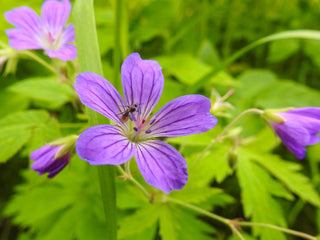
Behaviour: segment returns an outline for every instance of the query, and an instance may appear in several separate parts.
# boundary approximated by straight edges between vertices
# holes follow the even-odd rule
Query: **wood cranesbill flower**
[[[307,107],[305,108],[298,108],[280,112],[267,110],[265,112],[263,115],[265,118],[271,125],[276,133],[280,138],[286,147],[299,159],[303,159],[305,155],[306,150],[306,146],[315,144],[320,142],[320,138],[317,133],[320,133],[320,108],[316,107]]]
[[[35,161],[31,166],[32,170],[38,171],[39,175],[43,174],[48,173],[48,178],[53,178],[57,174],[70,162],[70,158],[74,149],[76,140],[77,140],[78,136],[73,135],[59,139],[40,148],[32,152],[30,156],[31,160]]]
[[[64,0],[60,1],[54,0],[48,0],[43,3],[41,10],[41,19],[34,10],[28,7],[19,7],[5,13],[5,17],[7,21],[16,27],[15,29],[10,29],[6,30],[9,40],[9,45],[13,48],[18,50],[39,49],[44,49],[47,55],[51,58],[58,58],[64,61],[72,60],[77,57],[76,47],[68,43],[75,41],[74,28],[73,23],[65,27],[67,21],[71,10],[71,5],[69,0]]]
[[[126,57],[121,69],[121,75],[125,101],[119,93],[109,82],[99,75],[88,72],[77,75],[75,87],[81,101],[85,105],[115,122],[118,125],[99,125],[89,128],[80,134],[76,144],[76,151],[80,157],[93,165],[100,165],[105,164],[116,165],[123,164],[135,156],[138,167],[147,183],[168,193],[172,190],[179,190],[186,184],[188,177],[186,162],[180,153],[167,143],[154,139],[158,137],[173,137],[205,132],[214,127],[218,121],[209,112],[211,104],[209,99],[201,95],[188,95],[177,98],[169,102],[153,115],[151,113],[159,100],[163,89],[164,80],[160,65],[154,60],[142,60],[137,52]]]

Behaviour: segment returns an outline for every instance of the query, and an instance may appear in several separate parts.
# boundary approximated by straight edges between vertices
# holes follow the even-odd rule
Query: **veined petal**
[[[151,60],[141,60],[139,53],[132,53],[127,57],[122,65],[121,69],[121,73],[123,88],[124,96],[127,104],[131,106],[137,103],[138,107],[138,110],[142,119],[146,119],[158,102],[162,93],[164,81],[164,78],[161,69],[161,67],[157,61]]]
[[[60,40],[62,45],[72,42],[76,41],[75,40],[74,26],[75,25],[71,24],[69,25],[64,29],[62,34],[61,36],[61,40]]]
[[[10,30],[6,30],[6,35],[7,33],[9,39],[9,43],[10,47],[11,47],[18,50],[35,49],[42,49],[42,47],[39,43],[36,36],[31,32],[26,31],[28,30],[22,29],[8,29]]]
[[[4,14],[7,21],[11,24],[20,29],[23,29],[30,34],[39,34],[42,28],[42,23],[40,18],[34,10],[28,7],[20,7],[16,8],[12,9],[14,10],[9,11]]]
[[[121,96],[111,83],[99,75],[94,73],[88,72],[79,74],[76,78],[76,82],[74,86],[77,92],[82,103],[88,107],[96,111],[110,119],[122,126],[121,115],[122,111],[121,107],[125,105],[123,100]]]
[[[171,146],[167,143],[155,140],[151,140],[141,143],[137,144],[137,150],[136,159],[138,167],[142,175],[148,184],[160,189],[167,194],[172,190],[178,190],[182,189],[187,182],[188,178],[187,165],[182,155]]]
[[[41,16],[43,20],[44,24],[48,31],[50,31],[54,38],[56,38],[60,33],[64,27],[68,19],[71,9],[71,5],[69,1],[70,0],[64,0],[60,1],[54,0],[48,0],[43,3],[41,10]]]
[[[76,143],[76,151],[81,159],[85,160],[92,165],[105,165],[103,164],[117,165],[122,164],[132,158],[135,153],[136,149],[133,143],[131,143],[127,137],[123,133],[119,127],[111,125],[96,125],[98,126],[91,127],[81,133]]]
[[[306,129],[305,129],[298,124],[294,122],[286,122],[284,123],[276,124],[272,124],[273,128],[284,144],[298,159],[300,159],[304,158],[306,150],[305,146],[309,144],[310,140],[310,136]]]
[[[76,46],[75,46],[71,44],[68,44],[64,45],[57,50],[47,49],[46,50],[46,54],[51,58],[58,58],[64,61],[74,60],[77,56],[77,53]]]
[[[210,111],[211,103],[209,99],[201,95],[186,95],[175,99],[171,101],[164,106],[153,116],[151,121],[152,125],[150,128],[151,132],[149,137],[169,137],[182,136],[186,135],[206,132],[215,126],[217,122],[217,119],[211,115]]]
[[[296,108],[282,113],[291,114],[296,114],[302,116],[308,117],[315,118],[319,120],[320,120],[320,108],[318,107],[308,107],[304,108]]]

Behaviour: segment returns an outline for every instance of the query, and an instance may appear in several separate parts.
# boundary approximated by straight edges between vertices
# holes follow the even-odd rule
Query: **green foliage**
[[[71,87],[64,84],[58,82],[56,78],[34,78],[21,81],[14,84],[8,89],[31,99],[40,101],[39,105],[45,108],[53,109],[61,107],[64,104],[72,99],[73,95],[73,91]]]
[[[319,182],[320,144],[308,147],[307,157],[299,162],[289,153],[269,126],[256,115],[245,116],[224,139],[217,138],[226,126],[241,112],[249,108],[277,108],[319,106],[320,54],[319,34],[320,10],[315,0],[243,1],[150,0],[136,1],[122,0],[121,34],[120,43],[115,42],[115,1],[94,0],[99,48],[95,36],[93,15],[78,14],[87,6],[87,1],[75,8],[76,0],[73,3],[73,19],[81,25],[76,24],[77,45],[79,60],[65,63],[55,62],[56,76],[49,75],[39,63],[14,51],[2,68],[10,67],[11,63],[18,62],[17,69],[5,77],[6,71],[0,69],[0,174],[1,178],[0,215],[7,220],[0,221],[0,239],[15,240],[50,240],[54,239],[95,240],[106,239],[107,232],[96,169],[75,156],[67,167],[53,179],[48,179],[25,167],[30,165],[29,156],[32,151],[66,134],[79,134],[83,130],[81,121],[87,121],[89,116],[91,124],[108,123],[104,117],[94,115],[89,109],[85,114],[72,86],[76,75],[81,71],[104,72],[104,76],[114,84],[115,72],[120,70],[113,57],[118,43],[122,60],[131,52],[139,52],[143,58],[157,60],[162,67],[165,78],[163,94],[154,112],[169,101],[186,93],[209,95],[214,87],[222,96],[232,88],[236,91],[227,100],[235,107],[227,112],[228,117],[218,118],[218,125],[206,133],[162,139],[175,147],[187,160],[189,177],[187,185],[181,191],[172,191],[168,196],[145,183],[133,159],[130,166],[133,177],[152,195],[149,200],[136,185],[120,176],[116,177],[118,240],[148,240],[239,239],[224,225],[172,202],[168,198],[190,204],[230,219],[243,218],[247,221],[268,223],[313,234],[320,231],[320,210]],[[296,239],[278,231],[260,227],[243,228],[241,233],[245,239],[277,240]],[[43,0],[16,1],[1,1],[1,9],[5,11],[27,4],[39,13]],[[0,58],[5,51],[8,40],[4,31],[12,27],[1,13],[0,18]],[[51,60],[40,51],[33,51],[51,66]],[[114,178],[109,173],[101,179]],[[6,224],[15,226],[6,231]]]

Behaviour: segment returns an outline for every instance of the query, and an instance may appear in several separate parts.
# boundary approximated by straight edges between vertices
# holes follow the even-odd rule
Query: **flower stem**
[[[317,237],[301,232],[285,228],[281,227],[266,223],[260,223],[240,221],[234,221],[237,225],[245,227],[264,227],[274,229],[288,234],[304,238],[304,239],[317,240]]]
[[[281,227],[266,223],[259,223],[243,221],[233,220],[222,217],[205,210],[193,205],[168,197],[167,196],[166,200],[173,203],[177,204],[193,211],[200,213],[213,219],[223,223],[229,226],[229,227],[240,239],[244,239],[240,232],[238,231],[237,226],[250,227],[264,227],[273,229],[292,235],[304,238],[305,239],[313,240],[317,240],[317,237],[308,234],[293,230]]]
[[[55,69],[49,64],[41,58],[34,53],[30,51],[26,50],[24,50],[17,52],[20,54],[25,55],[31,58],[39,63],[55,74],[57,75],[57,73]]]
[[[148,199],[151,199],[151,195],[137,180],[133,178],[131,174],[129,174],[125,171],[123,169],[120,165],[117,165],[117,167],[121,174],[123,174],[123,176],[124,178],[129,180],[133,182],[138,188],[140,188],[145,195]]]
[[[114,73],[114,85],[116,89],[119,89],[120,84],[119,81],[119,76],[121,57],[121,18],[122,0],[116,0],[114,4],[115,4],[115,22],[114,41],[114,46],[113,61],[114,67],[113,65]]]
[[[93,5],[93,0],[76,0],[74,5],[73,16],[75,27],[76,43],[77,47],[80,72],[90,71],[102,75],[102,67],[99,53],[99,49],[95,21]],[[106,234],[105,239],[112,240],[117,240],[116,207],[115,175],[115,167],[110,165],[100,165],[102,166],[97,166],[98,170],[101,192],[105,215],[106,225]],[[94,125],[110,123],[108,120],[97,113],[87,108],[88,119],[91,126]]]
[[[223,138],[223,137],[230,129],[232,127],[242,118],[246,115],[249,114],[262,114],[263,112],[262,110],[254,108],[250,109],[248,109],[239,114],[234,120],[227,125],[221,133],[219,138]]]

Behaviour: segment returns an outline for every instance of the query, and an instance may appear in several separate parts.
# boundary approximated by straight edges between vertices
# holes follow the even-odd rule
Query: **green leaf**
[[[155,58],[160,64],[166,73],[172,75],[176,77],[183,83],[187,84],[191,84],[195,83],[198,78],[202,76],[203,76],[210,71],[210,67],[202,62],[198,59],[188,54],[176,54],[178,55],[170,56],[164,56]]]
[[[253,153],[249,152],[250,156],[253,160],[257,162],[262,166],[270,171],[273,175],[284,183],[292,192],[296,194],[304,200],[320,208],[320,199],[319,195],[314,188],[309,178],[299,172],[302,168],[300,164],[290,162],[283,160],[276,155],[266,154],[260,155],[262,154]]]
[[[217,188],[205,187],[192,187],[192,184],[190,188],[188,184],[181,190],[179,191],[174,191],[170,193],[170,197],[189,203],[197,204],[205,201],[214,196],[220,194],[218,193],[222,193],[222,190]]]
[[[20,111],[26,109],[29,105],[29,103],[28,98],[25,97],[18,94],[15,94],[11,92],[5,91],[0,91],[0,101],[2,104],[1,103],[0,114],[0,118],[12,113],[14,111]]]
[[[279,203],[273,198],[269,192],[265,181],[271,177],[265,177],[269,175],[264,169],[260,167],[250,160],[250,156],[244,151],[239,151],[239,161],[237,171],[237,175],[241,189],[241,197],[243,205],[244,211],[246,217],[251,217],[253,222],[269,223],[285,227],[286,225],[284,214]],[[254,235],[260,235],[263,240],[275,239],[280,240],[282,239],[285,240],[285,235],[281,232],[269,229],[264,228],[254,227]]]
[[[298,51],[300,47],[299,41],[295,39],[285,39],[287,40],[282,40],[276,41],[271,43],[270,46],[268,57],[268,61],[274,63],[276,63],[282,61],[286,59]]]
[[[1,128],[0,131],[0,145],[2,150],[0,152],[0,163],[4,162],[10,158],[21,149],[24,144],[28,141],[31,135],[31,131],[24,126],[14,126],[12,127]]]
[[[166,204],[161,205],[161,209],[159,219],[160,230],[160,234],[163,240],[177,240],[178,238],[177,228],[178,228],[174,214],[174,210],[175,210],[173,207]]]
[[[268,84],[270,85],[258,94],[256,103],[266,108],[276,108],[297,107],[320,106],[319,98],[320,100],[320,93],[317,91],[298,83],[291,81],[280,81]]]
[[[44,103],[47,108],[52,109],[58,108],[67,102],[73,100],[73,91],[71,87],[65,84],[59,83],[57,79],[53,78],[32,78],[25,80],[21,81],[14,84],[9,87],[9,90],[34,100],[37,100]]]
[[[157,224],[157,221],[159,217],[161,209],[158,205],[152,204],[146,204],[145,207],[139,209],[133,214],[127,217],[120,222],[120,228],[118,232],[118,235],[119,239],[126,239],[134,235],[137,235],[150,228]],[[149,219],[146,222],[145,219]]]

